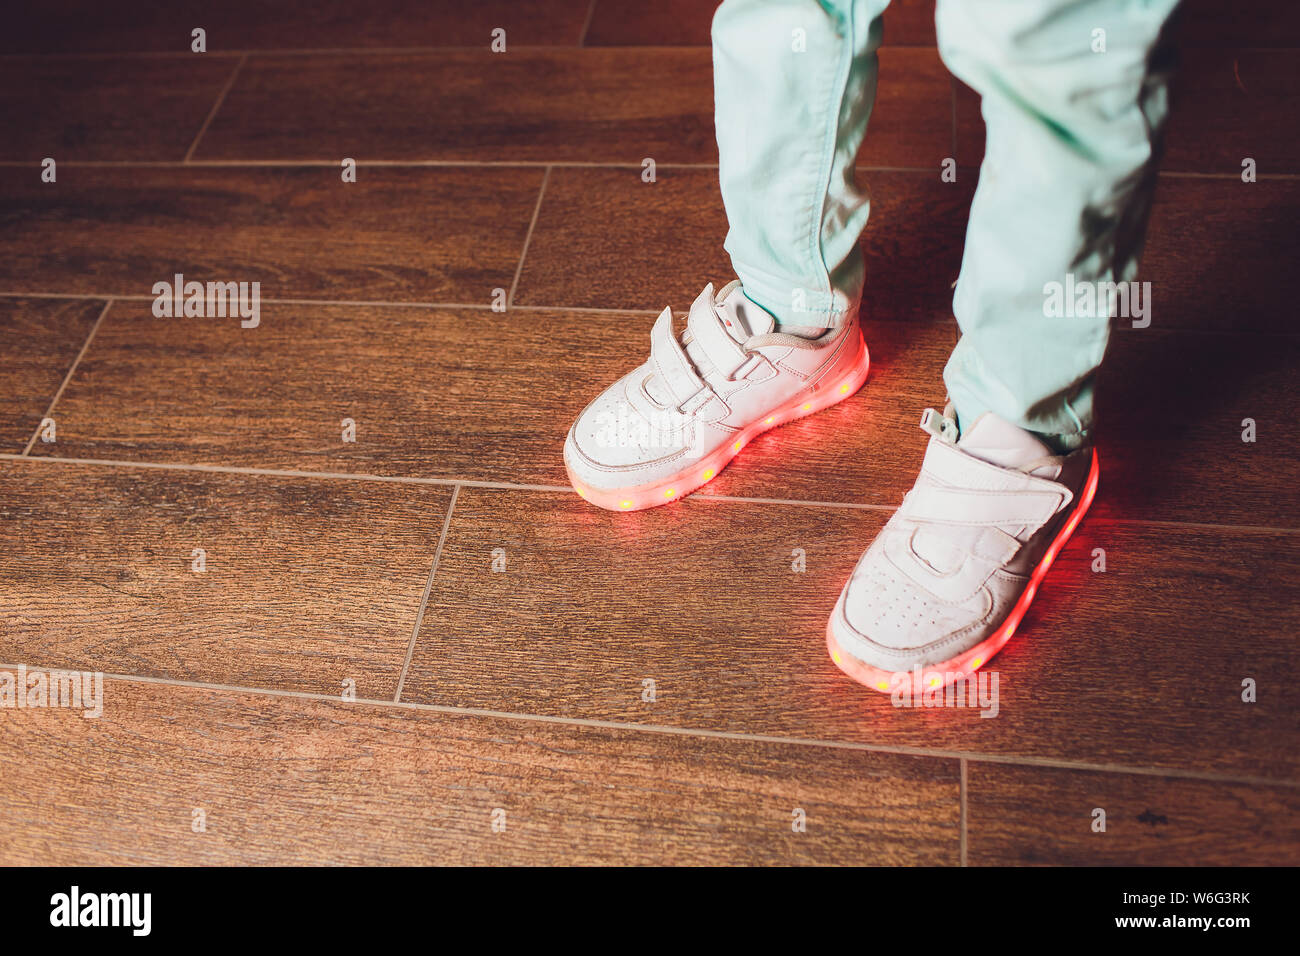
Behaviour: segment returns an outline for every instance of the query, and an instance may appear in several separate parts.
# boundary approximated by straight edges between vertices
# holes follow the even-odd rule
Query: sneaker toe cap
[[[846,586],[832,618],[833,633],[842,650],[870,666],[893,672],[946,661],[978,643],[986,636],[984,624],[992,609],[988,593],[983,590],[971,601],[955,606],[942,602],[893,567],[879,550],[867,554]]]
[[[690,452],[689,432],[676,421],[671,413],[648,415],[636,406],[628,395],[628,388],[635,386],[635,372],[605,390],[578,416],[569,432],[565,446],[565,462],[588,483],[596,487],[617,488],[654,481]]]

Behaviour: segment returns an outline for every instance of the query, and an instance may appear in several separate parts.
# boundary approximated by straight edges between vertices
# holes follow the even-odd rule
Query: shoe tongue
[[[776,325],[773,316],[745,296],[738,280],[730,283],[719,292],[715,300],[716,312],[723,322],[724,326],[734,339],[744,345],[750,337],[771,333]]]
[[[979,417],[974,424],[963,433],[957,443],[958,448],[970,455],[1000,467],[1019,470],[1032,463],[1055,456],[1053,451],[1032,434],[989,412]],[[1058,466],[1040,466],[1033,469],[1032,474],[1042,474],[1044,467],[1049,471],[1060,471]]]
[[[763,334],[772,330],[774,323],[772,316],[746,298],[740,290],[738,281],[734,281],[723,288],[715,297],[712,284],[707,285],[691,306],[688,322],[718,321],[733,340],[742,345],[755,335]],[[713,368],[713,364],[706,355],[702,343],[693,339],[685,345],[686,355],[701,374],[708,374]]]
[[[772,332],[775,324],[772,315],[748,299],[741,290],[739,280],[733,280],[715,295],[713,284],[708,284],[691,305],[688,321],[718,321],[731,337],[742,345],[754,336]],[[708,358],[701,343],[693,339],[685,344],[685,352],[691,363],[702,376],[713,370],[713,364]],[[646,383],[646,390],[660,405],[669,403],[667,390],[656,375]]]

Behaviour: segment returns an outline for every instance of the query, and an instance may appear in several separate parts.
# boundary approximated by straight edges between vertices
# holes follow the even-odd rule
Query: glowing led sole
[[[580,482],[566,460],[566,470],[573,488],[584,500],[607,510],[629,512],[660,506],[685,497],[713,479],[737,456],[750,441],[767,431],[802,417],[813,414],[850,397],[864,384],[868,376],[870,363],[868,350],[864,344],[859,360],[849,372],[813,395],[802,394],[787,404],[762,416],[733,439],[691,466],[655,484],[616,490],[594,489]]]
[[[948,660],[928,665],[921,669],[923,686],[922,691],[941,688],[963,676],[970,677],[996,655],[1011,638],[1031,603],[1041,581],[1087,511],[1095,495],[1099,478],[1099,462],[1094,449],[1088,478],[1074,509],[1031,574],[1026,587],[1003,623],[991,636],[975,646]],[[833,661],[840,670],[857,682],[880,692],[892,693],[898,682],[905,681],[910,695],[913,671],[894,672],[879,669],[856,659],[842,650],[834,638],[832,622],[841,612],[843,597],[842,593],[828,626],[826,636],[828,650]]]

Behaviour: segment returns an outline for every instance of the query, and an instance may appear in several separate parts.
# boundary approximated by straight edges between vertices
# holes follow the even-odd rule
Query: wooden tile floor
[[[103,672],[102,716],[65,708],[0,708],[0,863],[1268,864],[1300,859],[1300,423],[1300,340],[1291,290],[1300,206],[1299,12],[1284,0],[1228,22],[1209,0],[1191,0],[1181,28],[1185,62],[1142,273],[1159,291],[1151,328],[1116,331],[1101,390],[1102,494],[998,664],[998,711],[901,709],[845,680],[824,654],[823,621],[853,563],[911,484],[923,450],[918,411],[943,400],[942,367],[957,334],[948,306],[983,144],[977,101],[939,62],[929,2],[897,0],[887,15],[879,104],[858,169],[874,194],[865,318],[874,374],[854,399],[761,440],[704,492],[674,507],[620,517],[589,508],[566,489],[560,449],[570,419],[642,351],[655,312],[685,309],[704,281],[730,278],[716,177],[707,0],[552,0],[544,4],[396,0],[139,4],[138,17],[109,16],[92,0],[50,0],[15,17],[0,46],[0,645],[0,688],[22,668]],[[154,317],[152,285],[186,279],[260,282],[261,320]],[[192,27],[208,29],[208,53],[189,52]],[[960,162],[957,184],[936,175],[948,156]],[[1243,156],[1257,159],[1258,182],[1241,182]],[[488,50],[494,28],[506,30],[507,53]],[[644,156],[658,163],[656,183],[641,181]],[[356,183],[341,181],[343,158],[357,161]]]

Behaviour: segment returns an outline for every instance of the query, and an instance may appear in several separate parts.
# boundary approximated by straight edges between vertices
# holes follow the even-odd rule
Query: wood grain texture
[[[716,162],[711,52],[705,48],[657,48],[519,49],[505,54],[468,50],[377,56],[327,55],[263,56],[249,59],[196,151],[196,159],[300,160],[345,156],[394,160],[601,162],[640,165],[647,156],[659,164]],[[933,49],[899,48],[881,52],[882,86],[861,160],[869,165],[934,167],[951,152],[951,92],[948,76]],[[329,98],[318,95],[323,87],[335,91]]]
[[[0,797],[0,862],[6,865],[273,864],[625,864],[955,864],[960,836],[957,761],[737,740],[693,738],[159,686],[111,680],[104,683],[105,716],[91,721],[67,710],[0,710],[0,766],[8,783]],[[794,809],[806,813],[806,833],[791,832]],[[204,811],[206,832],[191,832],[195,808]],[[495,810],[504,810],[504,833],[491,829]]]
[[[0,463],[0,519],[5,547],[0,548],[0,660],[48,666],[342,694],[344,681],[353,680],[359,697],[390,697],[395,691],[450,498],[448,488],[171,471],[115,469],[13,460]],[[205,572],[193,571],[194,548],[205,551]]]
[[[0,60],[0,131],[0,161],[31,161],[32,167],[21,172],[40,186],[40,162],[48,156],[57,162],[102,160],[177,161],[183,159],[236,67],[239,58],[215,53],[188,57],[144,58],[127,57],[46,59],[16,58]]]
[[[1243,158],[1255,158],[1259,173],[1294,174],[1300,170],[1300,81],[1294,68],[1294,52],[1286,50],[1214,47],[1187,51],[1171,89],[1171,107],[1160,168],[1165,171],[1241,176]],[[960,165],[977,165],[983,157],[985,135],[978,94],[959,83],[956,101],[957,156]]]
[[[915,480],[925,449],[926,436],[917,425],[926,406],[942,407],[945,399],[942,371],[954,344],[951,321],[896,322],[868,320],[864,331],[871,359],[869,380],[855,396],[824,411],[771,432],[746,446],[742,455],[707,487],[714,495],[848,503],[896,507]]]
[[[1216,47],[1188,52],[1172,91],[1174,109],[1169,118],[1163,170],[1241,175],[1243,158],[1254,158],[1260,172],[1293,174],[1300,173],[1300,73],[1295,68],[1295,51]]]
[[[1097,415],[1102,474],[1097,513],[1132,518],[1300,528],[1300,425],[1292,411],[1294,396],[1300,393],[1300,337],[1158,331],[1153,328],[1118,330],[1114,335],[1098,382]],[[1254,423],[1253,441],[1245,441],[1248,419]]]
[[[510,289],[543,178],[541,169],[359,167],[356,183],[343,183],[339,164],[318,167],[236,169],[63,167],[56,184],[41,184],[35,170],[0,167],[0,219],[7,227],[0,235],[0,290],[150,296],[155,282],[171,282],[177,272],[194,281],[260,282],[262,298],[327,298],[351,301],[491,302],[494,288]]]
[[[1300,45],[1300,7],[1289,0],[1255,0],[1247,11],[1222,4],[1216,0],[1184,0],[1176,35],[1178,44],[1183,48],[1262,47],[1281,47],[1294,48]]]
[[[935,49],[923,47],[891,47],[880,50],[878,89],[865,140],[857,158],[858,165],[886,167],[911,167],[933,170],[937,180],[942,160],[952,155],[952,77],[943,65]]]
[[[735,274],[723,246],[728,229],[715,170],[659,169],[654,183],[642,182],[639,169],[558,168],[551,172],[514,301],[524,305],[643,309],[686,309],[708,280],[720,287]],[[871,321],[899,318],[928,320],[951,314],[952,283],[959,272],[966,217],[974,187],[974,172],[960,177],[957,183],[942,183],[938,174],[859,169],[858,180],[871,196],[871,216],[862,240],[868,271],[864,315]]]
[[[0,411],[0,449],[9,453],[21,453],[34,433],[106,304],[98,301],[19,298],[0,298]]]
[[[6,16],[0,63],[0,160],[25,164],[0,169],[0,292],[82,293],[84,301],[0,297],[0,452],[21,452],[110,295],[115,301],[55,409],[59,441],[0,464],[0,670],[19,662],[325,695],[328,700],[109,678],[103,718],[62,710],[0,710],[0,864],[675,863],[953,864],[960,855],[959,755],[966,754],[970,864],[1288,864],[1300,846],[1300,535],[1300,430],[1291,413],[1300,365],[1289,286],[1298,206],[1300,6],[1263,0],[1246,15],[1212,0],[1189,0],[1182,28],[1183,64],[1142,272],[1154,291],[1152,328],[1116,332],[1099,389],[1102,492],[993,671],[999,679],[996,718],[969,709],[905,709],[848,681],[825,656],[824,621],[852,567],[914,479],[925,444],[916,416],[943,401],[942,367],[955,340],[949,305],[984,137],[977,96],[951,80],[936,54],[928,0],[894,0],[886,16],[879,97],[858,166],[872,196],[865,319],[873,376],[854,399],[758,440],[700,496],[655,512],[610,516],[561,491],[460,488],[404,688],[404,702],[627,723],[606,728],[336,700],[350,681],[362,699],[394,696],[453,493],[444,485],[50,461],[56,456],[562,486],[564,430],[593,395],[645,357],[652,310],[686,308],[705,282],[730,278],[716,168],[715,146],[708,0],[598,0],[581,50],[589,3],[420,0],[148,3],[131,16],[84,0],[52,0]],[[262,320],[154,318],[146,295],[178,271],[190,279],[261,282]],[[183,159],[234,72],[238,50],[253,50],[195,154],[237,167],[150,167]],[[514,279],[549,162],[550,174],[512,312],[486,308]],[[977,758],[1084,763],[1093,771],[983,762]],[[806,744],[710,737],[711,730],[802,738]],[[849,750],[816,742],[921,749],[921,756]],[[954,152],[954,112],[958,184],[941,183],[938,164]],[[184,52],[197,25],[208,29],[210,54]],[[1164,776],[1165,772],[1232,775],[1247,784]],[[343,156],[361,162],[356,185],[339,181]],[[59,161],[57,184],[39,182],[43,157]],[[509,53],[487,50],[496,26],[507,30]],[[1089,830],[1095,806],[1109,812],[1108,834]],[[807,810],[808,833],[791,833],[792,808]],[[658,162],[657,184],[639,181],[644,157]],[[195,807],[208,813],[207,834],[189,829]],[[1239,181],[1247,155],[1263,179]],[[469,164],[395,168],[379,161]]]
[[[532,311],[497,314],[487,310],[369,308],[272,303],[263,306],[261,326],[244,330],[237,319],[155,318],[146,302],[116,302],[54,409],[59,441],[34,446],[32,455],[219,465],[567,486],[561,452],[565,431],[598,391],[644,360],[651,316]],[[1128,519],[1296,528],[1300,433],[1287,411],[1300,365],[1300,338],[1189,333],[1153,328],[1116,331],[1098,385],[1098,428],[1103,478],[1095,514]],[[759,438],[707,488],[707,494],[896,506],[914,479],[926,441],[916,424],[921,408],[944,403],[942,371],[953,343],[950,323],[877,322],[866,325],[874,368],[863,390],[845,402]],[[355,441],[343,441],[344,418],[355,422]],[[1255,442],[1242,441],[1246,418],[1255,422]]]
[[[0,40],[0,53],[143,52],[190,52],[192,29],[206,29],[208,51],[287,49],[384,48],[451,46],[488,46],[493,28],[505,29],[510,45],[577,44],[590,0],[548,0],[544,4],[512,2],[508,0],[476,0],[472,5],[448,0],[373,0],[362,5],[342,0],[301,0],[269,4],[253,0],[227,0],[219,5],[203,0],[136,0],[127,14],[91,0],[51,0],[18,8],[6,22],[7,32]]]
[[[32,455],[220,465],[567,486],[561,452],[565,431],[599,390],[645,359],[650,316],[530,311],[372,308],[265,303],[259,328],[244,330],[236,319],[155,318],[146,302],[116,302],[55,408],[59,442],[34,446]],[[1098,387],[1098,425],[1103,477],[1095,514],[1130,519],[1296,528],[1300,433],[1286,410],[1297,387],[1300,340],[1290,336],[1242,336],[1171,331],[1154,328],[1117,330]],[[896,506],[914,479],[926,440],[916,424],[921,408],[944,403],[942,371],[953,343],[950,323],[867,322],[873,372],[862,392],[832,408],[757,439],[706,491],[715,495]],[[1241,441],[1246,418],[1255,420],[1255,443]],[[342,419],[355,421],[355,441],[344,441]]]
[[[711,20],[719,5],[718,0],[661,0],[651,5],[635,0],[597,0],[585,43],[589,46],[618,46],[711,45]],[[934,0],[892,0],[884,15],[884,44],[891,46],[935,46]]]
[[[236,319],[155,319],[147,302],[114,303],[55,410],[60,440],[33,449],[33,455],[279,468],[568,486],[561,450],[570,423],[603,388],[645,360],[652,317],[528,311],[499,315],[486,310],[380,309],[289,304],[264,304],[260,327],[244,330]],[[911,483],[925,442],[916,427],[921,387],[942,400],[941,368],[952,342],[946,324],[881,323],[873,334],[874,377],[860,394],[818,415],[791,424],[753,443],[742,458],[709,486],[713,493],[860,501],[894,506]],[[355,442],[343,441],[342,419],[356,422]]]
[[[529,311],[499,315],[486,310],[385,309],[287,304],[264,305],[260,327],[244,330],[237,319],[155,319],[148,303],[115,303],[56,409],[60,442],[40,448],[38,454],[428,477],[566,484],[561,448],[570,423],[599,390],[645,359],[651,316],[602,317]],[[355,442],[344,442],[342,419],[355,421]]]
[[[1043,865],[1062,866],[1292,866],[1300,852],[1300,791],[1290,788],[1208,782],[1165,777],[972,763],[967,768],[968,862],[971,866]],[[1095,808],[1105,810],[1106,832],[1092,832]]]
[[[717,161],[712,118],[712,76],[710,51],[693,49],[583,50],[516,49],[498,55],[484,49],[376,56],[336,55],[258,56],[247,63],[196,152],[197,159],[297,159],[342,156],[397,160],[512,160],[640,163],[648,155],[660,163]]]
[[[1294,224],[1300,216],[1300,182],[1284,179],[1264,179],[1244,184],[1238,175],[1221,178],[1190,178],[1164,175],[1159,181],[1138,279],[1153,283],[1153,327],[1202,329],[1243,333],[1261,331],[1296,333],[1298,328],[1294,305],[1287,283],[1280,280],[1292,271],[1298,250]]]
[[[556,168],[551,171],[514,300],[519,305],[630,309],[658,311],[667,306],[684,311],[710,280],[719,288],[734,275],[723,245],[728,228],[715,169],[657,169],[655,183],[642,182],[640,168]]]
[[[597,511],[568,495],[465,488],[458,498],[404,692],[408,701],[677,726],[1116,764],[1227,772],[1289,780],[1300,779],[1300,715],[1294,635],[1300,620],[1300,541],[1293,535],[1121,526],[1086,521],[1063,552],[1016,636],[994,663],[999,682],[997,715],[986,719],[977,708],[897,709],[889,696],[862,689],[836,670],[825,650],[825,623],[841,586],[887,516],[883,513],[686,499],[677,507],[620,515]],[[1244,677],[1259,681],[1261,702],[1247,706],[1238,696]],[[654,680],[658,699],[648,704],[640,695],[644,680]],[[1105,549],[1106,572],[1093,572],[1095,548]],[[494,548],[504,551],[505,571],[492,571]],[[804,551],[805,572],[793,571],[797,548]]]

